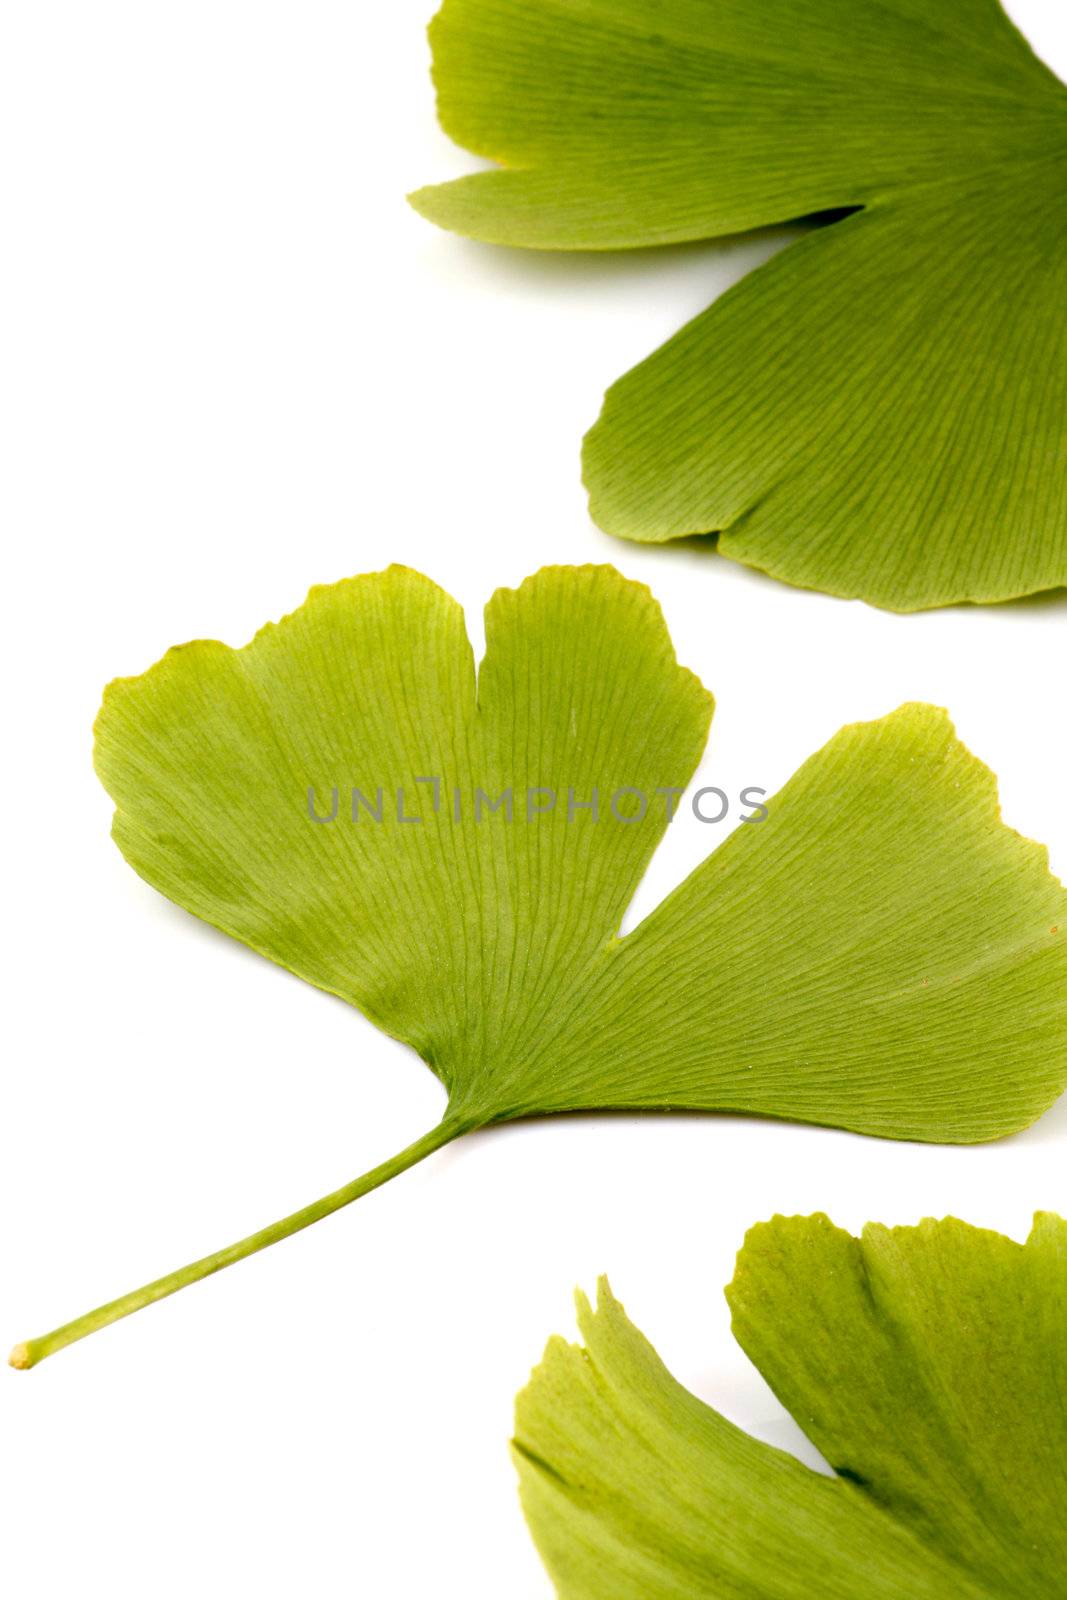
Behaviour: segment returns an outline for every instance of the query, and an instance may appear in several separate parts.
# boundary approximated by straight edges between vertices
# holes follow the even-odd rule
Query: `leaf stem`
[[[337,1190],[285,1218],[233,1244],[101,1306],[43,1336],[15,1346],[8,1359],[11,1366],[20,1369],[30,1368],[58,1351],[84,1337],[296,1233],[353,1202],[407,1170],[472,1128],[473,1124],[446,1116],[439,1125],[385,1162]]]

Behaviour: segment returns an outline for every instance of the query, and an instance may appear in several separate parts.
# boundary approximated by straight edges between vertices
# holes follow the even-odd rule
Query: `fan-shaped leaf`
[[[990,1140],[1032,1121],[1067,1087],[1067,895],[1047,870],[1047,853],[1001,825],[992,775],[959,744],[944,713],[920,704],[842,731],[783,787],[764,821],[741,826],[631,934],[619,937],[620,919],[706,742],[711,696],[677,663],[659,609],[646,589],[605,568],[548,569],[489,603],[486,656],[477,678],[459,607],[426,577],[397,568],[313,591],[301,608],[239,651],[208,641],[174,649],[144,676],[111,684],[97,724],[97,769],[117,804],[113,836],[136,871],[172,900],[319,987],[339,995],[421,1054],[449,1091],[443,1124],[392,1162],[270,1229],[81,1319],[19,1353],[28,1361],[318,1219],[470,1128],[532,1114],[618,1108],[731,1110],[824,1123],[882,1136],[942,1141]]]
[[[415,207],[438,224],[491,242],[557,249],[614,249],[720,236],[833,209],[859,212],[810,236],[751,275],[609,391],[602,416],[586,440],[585,469],[594,518],[609,532],[651,543],[717,530],[721,552],[793,583],[906,611],[964,600],[994,601],[1067,584],[1067,212],[1056,201],[1067,183],[1067,89],[1039,62],[993,0],[519,0],[447,0],[431,28],[441,123],[456,141],[507,166],[414,194]]]
[[[1064,1600],[1067,1589],[1067,1223],[1049,1213],[1038,1217],[1026,1247],[950,1219],[896,1230],[870,1224],[858,1241],[820,1217],[775,1219],[750,1231],[728,1292],[736,1337],[805,1431],[836,1469],[833,1480],[742,1432],[675,1382],[603,1283],[596,1312],[579,1296],[583,1351],[554,1338],[517,1405],[515,1450],[527,1518],[562,1600],[691,1600],[698,1595],[777,1600]]]

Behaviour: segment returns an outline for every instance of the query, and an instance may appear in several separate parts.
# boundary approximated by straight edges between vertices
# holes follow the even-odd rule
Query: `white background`
[[[708,554],[616,543],[590,525],[578,476],[578,443],[605,386],[785,238],[596,259],[509,254],[439,234],[405,206],[406,190],[472,168],[435,127],[421,4],[8,0],[0,27],[2,519],[6,542],[4,868],[8,930],[0,1338],[23,1339],[284,1214],[383,1159],[438,1119],[442,1092],[423,1065],[355,1014],[196,923],[141,884],[109,841],[110,804],[90,771],[90,729],[102,686],[192,635],[241,642],[319,583],[400,560],[429,572],[462,600],[477,641],[485,598],[546,562],[607,561],[652,585],[680,652],[719,698],[703,781],[773,788],[842,724],[920,697],[950,707],[964,740],[1000,774],[1006,819],[1051,846],[1053,868],[1067,875],[1063,638],[1067,598],[903,618],[787,588]],[[524,1126],[473,1137],[308,1233],[69,1350],[30,1374],[0,1373],[0,1587],[18,1600],[427,1596],[545,1600],[551,1591],[522,1525],[507,1453],[512,1399],[551,1331],[572,1329],[571,1290],[603,1271],[681,1380],[764,1437],[813,1455],[730,1339],[722,1291],[747,1224],[773,1213],[825,1209],[846,1226],[953,1212],[1020,1236],[1034,1207],[1067,1208],[1067,1100],[1030,1131],[992,1148],[945,1150],[730,1118],[590,1119]],[[716,831],[682,819],[663,846],[634,911],[646,910],[704,854]],[[1067,32],[1058,0],[1017,0],[1011,9],[1052,64],[1067,70]]]

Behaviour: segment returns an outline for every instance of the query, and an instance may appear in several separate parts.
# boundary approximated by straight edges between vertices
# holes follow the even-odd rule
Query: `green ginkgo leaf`
[[[630,934],[619,937],[621,918],[705,745],[713,703],[695,676],[678,666],[660,610],[647,590],[608,568],[548,569],[490,601],[486,653],[477,677],[459,606],[424,576],[397,568],[312,591],[305,605],[240,650],[205,641],[174,649],[143,676],[112,683],[97,722],[96,768],[116,803],[114,837],[132,867],[171,900],[357,1009],[422,1055],[449,1093],[441,1125],[385,1165],[290,1218],[15,1351],[23,1365],[334,1211],[466,1131],[514,1118],[581,1109],[709,1109],[790,1118],[890,1137],[940,1141],[988,1141],[1031,1122],[1067,1087],[1067,895],[1048,870],[1046,852],[1001,824],[992,775],[958,743],[945,713],[920,704],[842,731],[769,802],[766,820],[741,826]]]
[[[602,1281],[597,1309],[578,1296],[583,1350],[554,1338],[517,1404],[515,1452],[526,1516],[562,1600],[967,1600],[1063,1600],[1067,1595],[1067,1223],[1043,1213],[1025,1246],[951,1219],[896,1230],[870,1224],[857,1240],[822,1217],[773,1219],[749,1232],[728,1293],[736,1338],[836,1474],[831,1478],[743,1432],[676,1383]]]
[[[606,531],[649,543],[717,531],[722,553],[795,584],[907,611],[967,600],[991,602],[1067,584],[1067,207],[1067,88],[1035,57],[995,0],[446,0],[431,29],[441,123],[455,141],[506,166],[415,193],[415,208],[439,225],[494,243],[566,250],[606,250],[706,239],[831,211],[849,212],[757,270],[609,390],[601,418],[586,439],[585,472],[593,516]]]

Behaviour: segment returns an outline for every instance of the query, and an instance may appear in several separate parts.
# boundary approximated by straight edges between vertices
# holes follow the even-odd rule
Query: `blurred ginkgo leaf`
[[[966,600],[991,602],[1067,585],[1067,208],[1067,88],[1035,57],[995,0],[466,0],[446,0],[431,29],[440,121],[456,142],[505,166],[416,192],[413,205],[437,224],[489,242],[546,249],[611,250],[717,237],[826,212],[848,213],[754,272],[609,390],[602,416],[585,441],[585,474],[594,518],[607,532],[649,543],[717,531],[721,553],[796,584],[906,612]]]
[[[677,1384],[602,1281],[596,1312],[578,1296],[583,1350],[554,1337],[517,1404],[515,1450],[526,1516],[561,1600],[681,1600],[724,1595],[748,1600],[1064,1600],[1067,1587],[1067,1223],[1043,1213],[1025,1246],[951,1219],[896,1230],[870,1224],[857,1240],[822,1217],[775,1219],[750,1231],[728,1293],[736,1338],[835,1472],[831,1478],[745,1433]]]

